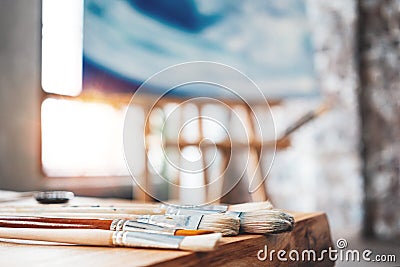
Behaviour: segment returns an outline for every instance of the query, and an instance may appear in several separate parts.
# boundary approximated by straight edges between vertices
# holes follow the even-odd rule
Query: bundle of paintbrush
[[[0,214],[17,215],[39,215],[43,217],[57,217],[61,219],[78,218],[94,218],[111,219],[130,220],[178,229],[178,228],[196,230],[196,229],[209,230],[222,233],[224,235],[233,235],[238,234],[240,226],[240,231],[248,233],[279,233],[292,230],[294,225],[294,220],[292,216],[280,210],[273,209],[269,201],[264,202],[250,203],[226,206],[222,205],[214,206],[179,206],[148,204],[136,204],[112,206],[85,205],[73,206],[18,206],[0,207]]]

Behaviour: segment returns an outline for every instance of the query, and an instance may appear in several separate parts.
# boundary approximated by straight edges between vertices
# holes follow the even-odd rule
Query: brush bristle
[[[278,210],[268,210],[264,209],[264,210],[245,212],[240,216],[241,220],[241,231],[248,233],[257,233],[261,234],[270,233],[280,233],[290,231],[294,228],[294,218],[290,215],[282,211]]]
[[[183,239],[180,244],[179,248],[183,250],[200,251],[209,251],[215,249],[216,246],[221,237],[221,233],[212,233],[214,234],[209,234],[194,236],[188,236]]]
[[[215,232],[222,233],[223,236],[230,236],[237,235],[239,234],[240,224],[240,220],[238,217],[221,214],[206,214],[208,215],[204,215],[201,221],[198,229],[206,230],[210,230]]]
[[[245,212],[258,210],[265,209],[272,209],[273,207],[272,203],[269,201],[263,201],[261,202],[253,202],[238,204],[230,205],[229,207],[229,211]]]

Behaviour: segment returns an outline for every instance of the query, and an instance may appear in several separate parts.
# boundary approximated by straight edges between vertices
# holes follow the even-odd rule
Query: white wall
[[[37,187],[40,175],[40,112],[40,53],[41,31],[41,0],[0,0],[0,7],[0,189],[10,189],[27,190]]]
[[[308,0],[311,26],[313,31],[314,45],[316,50],[315,65],[319,86],[324,96],[331,95],[336,98],[334,108],[297,132],[293,136],[291,148],[277,154],[268,182],[268,190],[277,207],[291,210],[314,211],[323,211],[327,212],[334,235],[337,238],[355,234],[361,229],[363,214],[362,204],[364,196],[361,170],[360,145],[360,132],[357,91],[359,86],[357,72],[356,53],[357,9],[355,0],[338,0],[334,1],[316,0]],[[274,114],[278,128],[285,128],[281,125],[292,121],[304,112],[317,105],[319,100],[302,99],[289,103],[280,110],[275,110]]]

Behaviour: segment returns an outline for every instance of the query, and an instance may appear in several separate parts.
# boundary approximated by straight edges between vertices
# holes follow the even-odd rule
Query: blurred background
[[[129,102],[144,80],[168,67],[188,61],[213,61],[233,67],[246,75],[259,86],[260,91],[251,89],[235,80],[238,94],[245,99],[256,114],[267,114],[266,122],[261,120],[250,144],[265,144],[279,139],[287,128],[304,114],[327,102],[330,109],[291,134],[285,145],[267,146],[255,153],[262,177],[267,177],[265,184],[257,192],[265,195],[279,208],[300,211],[323,211],[327,213],[334,239],[349,238],[354,246],[372,246],[386,252],[399,253],[397,242],[400,236],[400,132],[399,124],[400,98],[400,0],[348,0],[326,1],[321,0],[249,1],[186,1],[129,0],[108,1],[94,0],[1,0],[0,8],[0,189],[20,191],[44,189],[69,189],[80,195],[145,199],[149,197],[134,182],[142,181],[151,189],[150,195],[159,200],[175,198],[190,203],[206,201],[207,196],[176,192],[168,186],[168,182],[191,187],[201,185],[205,181],[220,177],[227,181],[233,177],[242,178],[240,170],[241,152],[230,151],[228,156],[223,149],[227,135],[240,144],[241,133],[253,125],[258,115],[237,127],[232,116],[246,117],[246,107],[235,97],[215,86],[187,86],[171,91],[152,109],[151,116],[146,117],[149,105],[180,79],[179,73],[147,84],[140,93],[138,102]],[[183,158],[195,161],[202,157],[201,166],[213,163],[207,172],[193,174],[175,168],[165,158],[165,154],[179,165]],[[134,156],[134,171],[125,164],[123,140],[125,115],[128,109],[134,114],[127,123],[133,142],[130,147]],[[234,203],[251,200],[246,189],[250,185],[241,183],[224,200]],[[196,73],[224,83],[232,82],[234,77],[229,73],[196,69]],[[210,152],[196,148],[204,138],[214,144]],[[178,138],[170,147],[186,142],[184,148],[162,150],[160,146]],[[260,92],[268,100],[269,106],[259,106]],[[240,164],[224,164],[226,157]],[[196,123],[203,116],[215,119],[211,120]],[[142,133],[149,144],[143,148]],[[201,103],[184,101],[201,98]]]

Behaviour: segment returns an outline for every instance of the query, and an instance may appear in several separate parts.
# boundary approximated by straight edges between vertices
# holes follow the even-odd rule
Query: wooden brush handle
[[[18,222],[25,224],[28,222],[37,223],[37,225],[43,224],[45,225],[52,224],[55,226],[51,228],[56,228],[59,226],[61,226],[57,228],[68,228],[61,225],[84,225],[91,226],[91,229],[100,229],[109,230],[113,220],[105,219],[99,219],[77,218],[73,218],[51,217],[45,217],[23,216],[4,216],[0,215],[0,226],[4,227],[7,225],[2,225],[2,223],[11,221],[16,224]],[[33,227],[36,225],[32,223]]]
[[[311,111],[305,114],[288,127],[285,131],[282,137],[286,137],[301,127],[305,124],[317,117],[325,112],[329,109],[329,106],[326,104],[324,104],[320,106],[315,110]]]
[[[135,214],[139,215],[154,214],[164,214],[166,210],[162,208],[144,207],[134,207],[136,206],[128,207],[116,207],[108,206],[104,207],[98,206],[4,206],[0,208],[0,213],[17,213],[32,213],[36,214],[47,213],[96,213],[121,214]]]
[[[52,242],[74,244],[84,245],[105,246],[113,246],[113,243],[112,239],[113,233],[112,231],[93,229],[41,229],[19,228],[0,228],[0,238],[14,239],[31,240]]]
[[[64,218],[87,219],[97,219],[106,220],[121,219],[132,220],[136,220],[142,215],[128,214],[103,213],[89,213],[71,212],[67,213],[61,212],[49,212],[51,213],[43,212],[38,213],[32,212],[22,212],[18,213],[8,212],[3,212],[1,216],[12,217],[16,217],[20,216],[27,217],[43,217],[60,218]]]
[[[49,223],[30,221],[14,221],[0,220],[0,227],[4,227],[23,228],[36,228],[57,229],[66,229],[70,228],[79,229],[103,229],[105,228],[100,228],[95,225],[76,224],[60,223]],[[105,230],[110,230],[106,228]]]

